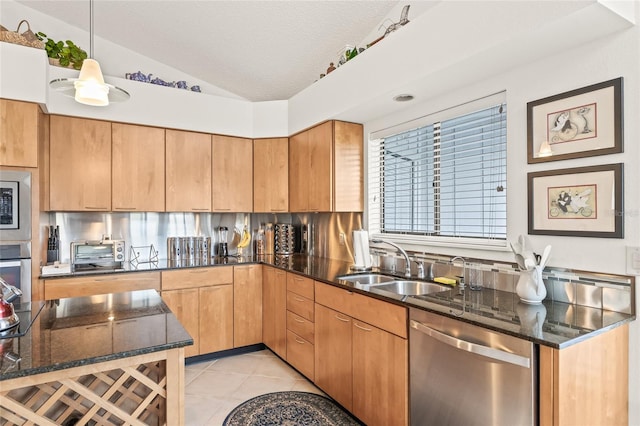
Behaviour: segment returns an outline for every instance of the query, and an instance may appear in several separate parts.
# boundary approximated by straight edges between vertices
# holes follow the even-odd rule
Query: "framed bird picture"
[[[527,103],[527,120],[528,164],[602,155],[623,152],[623,81],[622,77]]]

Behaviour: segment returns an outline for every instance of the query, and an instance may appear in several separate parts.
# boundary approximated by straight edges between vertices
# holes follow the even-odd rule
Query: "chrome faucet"
[[[465,285],[464,281],[465,277],[466,267],[466,262],[464,258],[460,256],[456,256],[450,260],[451,265],[455,265],[455,261],[457,260],[461,260],[462,262],[462,266],[463,270],[462,272],[462,276],[459,283],[459,288],[464,291]]]
[[[392,246],[398,250],[402,254],[405,259],[405,271],[404,276],[410,279],[411,275],[411,261],[406,251],[398,245],[390,241],[383,240],[379,239],[371,239],[371,242],[378,244],[384,243]]]

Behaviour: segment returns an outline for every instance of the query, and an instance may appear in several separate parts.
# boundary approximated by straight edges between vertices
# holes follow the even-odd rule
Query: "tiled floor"
[[[268,350],[255,352],[187,365],[185,373],[185,423],[189,426],[220,426],[230,411],[242,402],[259,395],[271,392],[294,390],[323,394],[320,390],[296,371]]]

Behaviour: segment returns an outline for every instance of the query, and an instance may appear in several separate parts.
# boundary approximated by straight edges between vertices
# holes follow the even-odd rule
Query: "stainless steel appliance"
[[[410,308],[410,412],[412,425],[533,425],[537,423],[536,383],[537,371],[537,360],[533,344],[527,341],[417,309]]]
[[[89,271],[97,271],[104,270],[109,271],[123,269],[123,265],[125,260],[125,242],[122,240],[103,239],[94,241],[89,240],[79,241],[75,241],[71,243],[71,257],[72,271],[76,272]]]
[[[0,170],[0,241],[31,241],[31,173],[14,171]]]
[[[18,241],[14,242],[0,241],[0,277],[5,280],[8,284],[17,288],[22,292],[22,302],[29,302],[31,299],[31,245],[29,241]]]

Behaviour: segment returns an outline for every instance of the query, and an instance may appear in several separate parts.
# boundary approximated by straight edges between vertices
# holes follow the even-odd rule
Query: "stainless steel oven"
[[[0,275],[7,283],[20,289],[23,294],[21,300],[23,302],[31,302],[31,251],[30,242],[7,242],[3,240],[0,243]]]
[[[31,172],[0,170],[0,241],[31,241]]]
[[[0,276],[8,283],[18,288],[23,292],[22,301],[27,302],[31,301],[31,178],[31,173],[27,171],[0,170]]]

